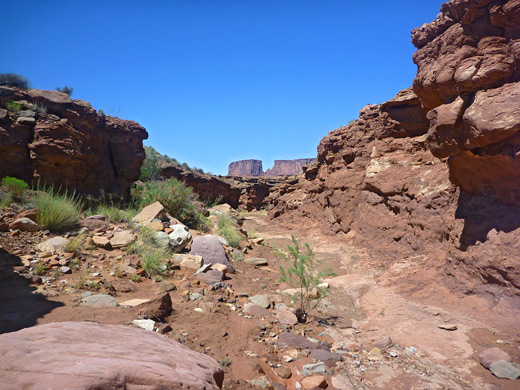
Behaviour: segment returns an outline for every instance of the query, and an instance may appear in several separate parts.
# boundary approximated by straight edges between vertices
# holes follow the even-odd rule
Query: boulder
[[[19,218],[9,224],[10,229],[24,231],[31,232],[35,232],[39,230],[39,227],[37,223],[36,223],[32,220],[28,218]]]
[[[174,230],[168,235],[169,237],[170,246],[176,251],[181,250],[190,244],[192,240],[192,236],[190,232],[189,233],[189,228],[181,224],[175,225],[170,225],[170,228]]]
[[[99,389],[198,389],[217,390],[222,387],[224,375],[218,363],[211,357],[191,350],[183,345],[157,333],[120,325],[102,325],[91,322],[61,322],[31,327],[15,332],[0,335],[0,381],[6,390],[23,389],[31,390],[46,389],[65,389],[76,390]]]
[[[28,218],[35,222],[37,222],[37,218],[38,210],[34,208],[32,209],[24,210],[17,215],[17,218]]]
[[[492,373],[499,378],[504,378],[508,379],[513,380],[520,378],[520,365],[503,360],[499,360],[492,363],[489,368]]]
[[[268,309],[270,306],[270,300],[268,295],[262,294],[258,294],[260,295],[255,295],[250,297],[249,299],[252,303],[260,306],[264,308],[264,309]]]
[[[244,313],[249,314],[255,317],[262,317],[260,318],[270,317],[270,312],[264,308],[260,306],[253,303],[246,303],[244,306]]]
[[[103,216],[89,216],[89,217],[82,219],[78,223],[80,227],[88,229],[89,231],[93,231],[99,229],[104,229],[108,227],[108,223],[105,221],[105,217]]]
[[[279,306],[276,316],[276,318],[280,324],[285,325],[290,325],[290,326],[294,325],[299,322],[298,321],[297,317],[290,309],[285,306],[281,306],[280,308]]]
[[[327,382],[325,377],[321,375],[317,375],[317,376],[306,377],[302,379],[301,384],[304,390],[324,389],[327,388]]]
[[[165,293],[160,296],[148,302],[139,305],[139,315],[151,319],[162,322],[173,312],[171,296],[167,293]]]
[[[52,251],[64,253],[66,249],[70,243],[70,240],[66,238],[60,236],[56,236],[41,243],[35,247],[41,252],[52,252]]]
[[[229,261],[227,255],[221,242],[214,236],[208,235],[194,238],[191,247],[190,254],[201,256],[204,260],[204,264],[211,264],[218,263],[226,265],[230,271],[230,272],[234,272],[234,267]]]
[[[161,203],[157,201],[157,202],[149,205],[142,209],[140,213],[136,215],[133,219],[133,221],[140,224],[144,226],[151,222],[155,219],[162,219],[166,214],[166,210]]]
[[[169,249],[170,245],[170,239],[167,233],[166,233],[162,231],[154,231],[153,234],[154,241],[156,245],[163,249]]]
[[[507,362],[511,362],[511,357],[509,354],[497,347],[493,347],[485,350],[479,354],[479,361],[484,367],[489,369],[492,363],[497,362],[495,361],[503,360]]]
[[[221,282],[224,278],[224,274],[222,271],[214,270],[210,270],[207,272],[198,274],[197,279],[206,284],[210,286],[214,285],[216,283]]]
[[[93,238],[92,236],[93,243],[97,246],[105,249],[109,249],[111,248],[111,244],[109,239],[105,236],[94,236]]]
[[[185,254],[176,254],[172,256],[174,260],[180,263],[180,265],[181,269],[185,269],[190,270],[194,272],[201,268],[203,264],[203,258],[200,256]]]

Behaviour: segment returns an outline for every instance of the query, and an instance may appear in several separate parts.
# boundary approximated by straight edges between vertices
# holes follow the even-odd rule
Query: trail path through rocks
[[[442,283],[440,270],[425,267],[421,257],[404,259],[387,267],[382,265],[384,260],[371,257],[368,252],[349,245],[347,238],[322,236],[316,227],[302,226],[297,231],[278,226],[260,215],[250,214],[244,224],[246,230],[253,231],[266,240],[267,244],[282,251],[291,243],[289,235],[294,234],[300,242],[308,242],[324,265],[336,270],[337,276],[326,280],[330,284],[331,294],[320,304],[321,320],[338,348],[349,348],[358,343],[362,352],[343,362],[344,368],[335,374],[332,384],[340,389],[519,389],[519,382],[496,378],[479,364],[477,355],[483,350],[497,345],[497,340],[507,340],[500,348],[511,354],[517,362],[520,357],[518,346],[520,339],[514,330],[520,318],[519,311],[509,305],[506,298],[495,303],[476,296],[456,296]],[[390,337],[393,345],[387,349],[372,351],[376,343],[385,337]]]

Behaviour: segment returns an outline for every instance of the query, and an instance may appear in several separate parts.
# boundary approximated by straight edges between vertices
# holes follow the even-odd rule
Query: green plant
[[[80,271],[79,274],[78,278],[74,284],[73,287],[77,289],[81,289],[85,284],[87,280],[88,271],[87,266],[83,266]]]
[[[21,198],[29,187],[25,181],[12,177],[7,176],[3,178],[1,182],[1,186],[5,188],[7,192],[11,194],[14,198]]]
[[[149,250],[144,253],[142,257],[141,265],[149,277],[157,275],[161,275],[167,268],[167,264],[163,260],[165,252],[162,250]]]
[[[34,268],[34,273],[37,275],[42,275],[45,273],[46,267],[44,263],[42,262],[38,262]]]
[[[226,366],[230,366],[231,364],[231,360],[227,357],[222,359],[219,361],[220,366],[224,367]]]
[[[6,109],[10,112],[16,113],[22,110],[22,104],[14,101],[7,101],[5,104]]]
[[[256,233],[252,232],[249,232],[248,230],[247,235],[249,239],[254,239],[258,238],[258,235]]]
[[[29,80],[22,76],[14,73],[2,73],[4,74],[0,74],[0,85],[4,86],[13,87],[21,89],[28,89],[30,88],[30,84]]]
[[[74,258],[70,260],[69,265],[70,268],[73,269],[77,268],[79,265],[79,260],[75,258]]]
[[[333,276],[336,274],[330,269],[318,270],[317,266],[320,262],[315,256],[310,246],[305,242],[302,249],[295,237],[291,236],[293,245],[287,245],[288,257],[292,262],[290,267],[286,269],[280,264],[280,272],[281,274],[280,281],[285,282],[298,290],[298,292],[293,298],[293,303],[296,303],[296,314],[300,322],[306,321],[308,310],[317,305],[321,299],[327,296],[329,291],[328,288],[320,287],[321,277]]]
[[[86,242],[87,237],[87,233],[83,232],[72,238],[66,248],[66,252],[70,252],[75,254],[77,255],[81,254],[84,249]]]
[[[12,204],[13,200],[13,196],[9,193],[0,192],[0,209],[5,209],[9,207]]]
[[[174,179],[163,181],[154,181],[142,183],[141,185],[134,186],[133,191],[133,196],[138,206],[144,207],[157,201],[161,203],[170,214],[188,226],[195,229],[206,231],[209,225],[208,219],[204,215],[205,210],[191,187],[186,187],[184,183]]]
[[[161,275],[155,275],[154,279],[155,283],[156,281],[157,283],[162,281],[163,280],[163,276]]]
[[[139,180],[143,181],[147,181],[156,180],[159,178],[160,168],[157,158],[151,157],[147,154],[145,159],[141,167],[140,174],[140,178]]]
[[[129,276],[129,279],[133,282],[137,283],[141,282],[141,276],[137,274],[133,274]]]
[[[229,245],[235,248],[238,248],[243,237],[239,232],[235,222],[233,218],[229,215],[223,214],[219,214],[217,218],[218,218],[217,223],[217,229],[218,227],[217,233],[222,236],[227,240]]]
[[[30,105],[30,108],[31,110],[40,114],[46,114],[47,112],[47,107],[44,106],[37,103],[34,103]]]
[[[35,194],[32,200],[35,206],[38,210],[37,215],[38,224],[43,228],[53,231],[61,231],[74,226],[80,217],[83,206],[83,202],[75,193],[61,192],[54,192],[53,186],[39,190]]]
[[[94,209],[89,210],[87,214],[91,215],[95,215],[100,214],[106,217],[107,220],[114,223],[119,223],[123,222],[127,223],[131,221],[133,217],[137,214],[137,210],[131,207],[126,208],[122,204],[118,205],[114,204],[107,204],[99,203]]]
[[[101,287],[101,283],[99,282],[98,282],[91,281],[87,282],[87,285],[90,289],[98,291]]]
[[[64,87],[60,88],[61,87],[56,87],[56,91],[62,92],[68,94],[70,97],[72,94],[74,89],[65,85]]]

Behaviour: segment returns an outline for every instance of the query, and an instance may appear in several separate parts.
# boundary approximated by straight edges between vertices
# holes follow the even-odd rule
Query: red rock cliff
[[[317,160],[314,158],[305,158],[307,159],[285,160],[275,160],[274,163],[273,168],[267,170],[264,174],[264,176],[269,176],[273,177],[278,176],[290,176],[300,174],[302,171],[303,167],[310,164]]]
[[[503,1],[481,0],[453,0],[442,5],[441,13],[434,22],[413,31],[413,42],[418,49],[413,58],[419,69],[411,90],[402,91],[394,99],[379,106],[366,106],[354,124],[333,131],[320,142],[317,162],[306,169],[298,183],[279,186],[271,193],[270,216],[289,225],[315,222],[315,226],[336,234],[346,233],[345,238],[365,248],[386,263],[405,256],[442,271],[441,280],[467,293],[520,296],[520,170],[518,166],[520,147],[520,0]]]
[[[127,193],[132,183],[139,178],[140,168],[145,156],[142,141],[148,137],[146,130],[136,122],[105,116],[93,109],[87,101],[73,100],[67,94],[55,91],[34,90],[22,91],[0,86],[0,177],[13,176],[30,182],[39,180],[40,184],[73,189],[82,193],[99,194],[100,191],[123,194]],[[23,109],[18,112],[9,111],[3,108],[8,101],[20,101]]]
[[[258,160],[251,159],[249,160],[243,160],[230,163],[228,169],[228,176],[241,177],[239,176],[248,177],[262,176],[263,172],[262,161]]]

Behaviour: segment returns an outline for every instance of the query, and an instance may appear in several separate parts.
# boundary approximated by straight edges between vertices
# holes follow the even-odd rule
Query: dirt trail
[[[274,224],[265,217],[251,213],[244,225],[247,230],[253,231],[266,240],[267,244],[283,250],[290,241],[290,235],[294,234],[298,239],[309,243],[317,256],[326,266],[334,268],[339,275],[326,281],[330,284],[331,293],[319,308],[328,333],[335,341],[334,345],[340,348],[358,344],[366,351],[370,351],[376,341],[388,336],[394,345],[381,355],[377,353],[367,359],[360,354],[351,361],[347,360],[332,380],[333,385],[339,389],[517,389],[520,385],[515,381],[496,378],[479,364],[477,355],[486,348],[497,346],[496,340],[504,340],[508,344],[497,345],[518,361],[520,357],[518,346],[520,339],[513,326],[520,320],[519,308],[511,307],[505,298],[496,303],[477,296],[456,296],[442,283],[442,270],[425,267],[421,258],[404,259],[387,268],[365,251],[351,246],[346,238],[323,236],[309,226],[296,231]],[[438,326],[449,327],[455,325],[457,330],[442,329]],[[396,356],[387,355],[390,351]]]

